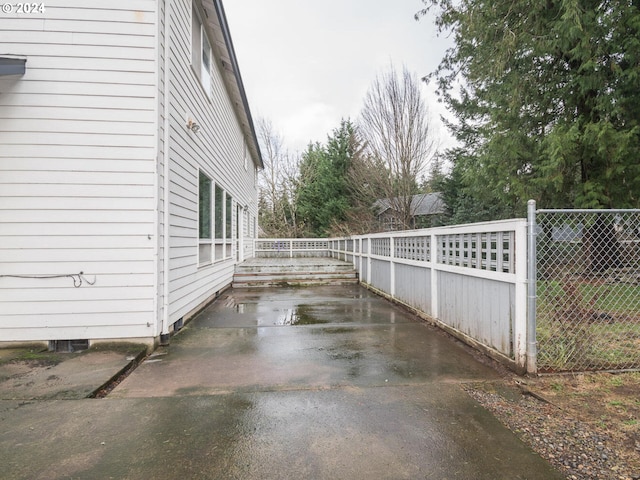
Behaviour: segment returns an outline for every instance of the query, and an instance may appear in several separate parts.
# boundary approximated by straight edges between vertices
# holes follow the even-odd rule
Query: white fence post
[[[356,238],[352,238],[351,245],[352,258],[353,268],[357,270],[357,263],[356,250],[360,251],[358,250],[360,249],[356,249],[357,239]]]
[[[390,252],[389,250],[390,268],[390,294],[392,298],[395,298],[395,285],[396,281],[395,274],[395,238],[392,234],[389,237],[389,244]]]
[[[358,251],[359,253],[359,268],[358,270],[359,280],[362,281],[363,261],[363,241],[362,237],[358,237],[359,247]]]
[[[536,204],[535,200],[528,200],[528,217],[527,221],[528,233],[528,255],[527,260],[528,266],[527,281],[528,279],[527,292],[527,345],[526,349],[527,363],[526,367],[528,373],[537,373],[537,342],[536,331],[537,325],[536,321],[537,309],[537,236],[536,213]]]
[[[438,249],[437,240],[438,236],[434,231],[430,236],[430,253],[431,275],[431,317],[439,320],[439,305],[438,301],[439,295],[439,284],[438,286],[439,277],[437,269],[437,257]]]
[[[372,268],[371,250],[372,251],[371,237],[367,237],[367,284],[371,285],[371,282],[372,274],[371,272]]]
[[[524,371],[527,367],[527,282],[527,265],[528,261],[527,256],[527,226],[524,222],[515,229],[515,269],[516,279],[515,284],[514,327],[514,359],[518,368]]]

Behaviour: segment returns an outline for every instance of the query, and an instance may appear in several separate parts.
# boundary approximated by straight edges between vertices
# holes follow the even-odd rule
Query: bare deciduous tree
[[[359,131],[364,141],[368,160],[373,163],[367,169],[367,175],[377,172],[376,178],[369,178],[368,182],[375,182],[374,187],[388,202],[402,228],[410,228],[412,213],[412,195],[418,192],[418,178],[425,174],[429,163],[435,154],[437,146],[426,102],[421,95],[420,81],[404,67],[400,75],[391,64],[390,69],[376,78],[366,95],[359,122]]]
[[[284,142],[282,137],[274,128],[269,120],[262,118],[258,121],[258,135],[263,156],[264,168],[259,179],[260,225],[267,236],[274,236],[295,237],[297,233],[295,198],[295,184],[298,173],[298,159],[292,156],[284,148]]]

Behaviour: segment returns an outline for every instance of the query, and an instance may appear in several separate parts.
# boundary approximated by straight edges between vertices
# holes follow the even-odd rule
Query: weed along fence
[[[522,372],[609,370],[640,370],[640,210],[537,210],[531,200],[528,218],[475,224],[327,239],[258,239],[255,245],[256,256],[280,257],[329,256],[353,263],[362,284],[397,302],[402,303],[455,336]]]
[[[536,217],[537,255],[537,298],[536,313],[538,350],[537,367],[539,371],[611,370],[640,369],[640,210],[539,210]]]

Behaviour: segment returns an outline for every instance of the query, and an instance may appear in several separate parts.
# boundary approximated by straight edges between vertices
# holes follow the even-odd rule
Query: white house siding
[[[152,337],[156,334],[157,252],[157,180],[156,170],[157,130],[157,16],[155,0],[111,0],[107,2],[88,2],[84,0],[49,0],[44,14],[4,15],[0,18],[0,53],[27,57],[27,72],[22,78],[0,81],[0,341]],[[74,288],[71,278],[44,279],[26,278],[32,276],[76,274],[80,272],[96,284]]]
[[[212,94],[209,100],[191,64],[191,43],[192,7],[189,1],[171,2],[166,6],[171,34],[168,39],[167,63],[170,83],[169,114],[169,184],[170,188],[169,213],[170,248],[169,257],[169,323],[174,323],[231,282],[234,269],[234,260],[227,260],[204,266],[198,266],[198,173],[200,169],[234,198],[233,213],[237,211],[235,205],[248,206],[252,215],[257,215],[257,202],[254,163],[250,157],[247,170],[244,161],[244,139],[236,114],[223,81],[218,60],[214,56],[212,76]],[[202,127],[197,134],[185,128],[187,114]],[[208,11],[208,15],[216,15],[215,11]]]

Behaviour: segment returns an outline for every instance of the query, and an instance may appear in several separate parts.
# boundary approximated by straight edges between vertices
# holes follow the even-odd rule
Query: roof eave
[[[247,146],[257,167],[263,170],[264,166],[254,125],[233,45],[223,6],[221,0],[201,0],[205,13],[205,22],[213,39],[212,46],[216,56],[219,60],[223,78],[227,88],[242,130],[246,140]]]

